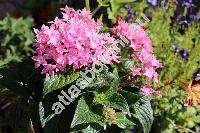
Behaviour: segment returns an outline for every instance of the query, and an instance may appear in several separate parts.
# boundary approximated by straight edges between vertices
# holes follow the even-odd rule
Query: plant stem
[[[85,0],[86,10],[90,11],[90,4],[89,0]]]
[[[92,16],[102,7],[98,5],[94,10],[92,13]]]
[[[110,3],[110,0],[106,0],[101,3],[99,3],[99,4],[94,10],[92,13],[92,17],[95,13],[96,15],[96,13],[101,7],[105,7],[110,5],[104,5],[107,4],[109,1]]]

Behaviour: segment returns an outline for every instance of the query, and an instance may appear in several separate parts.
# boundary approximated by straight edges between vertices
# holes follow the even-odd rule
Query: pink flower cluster
[[[157,90],[152,89],[150,83],[147,83],[146,85],[141,88],[141,90],[145,96],[149,96],[147,95],[152,94],[160,95],[162,93],[159,91],[155,91]]]
[[[36,62],[35,67],[43,66],[42,73],[48,73],[53,76],[55,70],[56,72],[63,71],[68,65],[72,65],[75,70],[84,66],[91,66],[91,64],[100,64],[98,63],[110,64],[114,61],[118,62],[118,58],[117,54],[110,53],[110,47],[115,51],[119,51],[119,49],[113,38],[110,34],[106,33],[101,33],[102,26],[100,22],[97,22],[91,17],[90,12],[85,10],[86,9],[76,11],[72,8],[66,7],[62,9],[63,18],[57,18],[47,26],[43,25],[40,30],[34,29],[36,36],[36,48],[37,56],[32,57]]]
[[[40,30],[34,29],[36,36],[36,51],[37,55],[32,57],[35,62],[36,60],[35,67],[37,68],[41,66],[43,67],[42,73],[49,73],[50,75],[54,75],[54,72],[62,71],[69,65],[73,66],[74,69],[82,68],[84,65],[89,67],[93,64],[97,64],[97,65],[101,63],[106,64],[110,64],[114,61],[119,62],[119,50],[117,42],[114,37],[107,33],[101,33],[102,25],[100,22],[96,21],[91,17],[90,12],[85,10],[86,9],[76,11],[72,8],[66,6],[62,11],[63,16],[61,19],[57,18],[47,26],[43,25]],[[119,32],[122,35],[128,39],[130,43],[129,47],[133,50],[132,57],[136,60],[140,61],[139,65],[137,65],[131,68],[130,69],[133,76],[143,76],[147,77],[151,79],[155,82],[158,82],[158,75],[155,70],[158,68],[162,67],[162,65],[155,57],[152,53],[153,49],[148,36],[143,28],[136,24],[130,24],[123,21],[119,19],[118,25],[114,28],[114,32],[117,36]],[[151,87],[148,82],[141,90],[147,95],[155,92]]]
[[[155,82],[158,82],[158,75],[156,71],[154,71],[158,68],[162,67],[162,65],[156,58],[152,53],[153,52],[153,48],[151,44],[150,40],[144,29],[139,26],[140,25],[135,24],[131,24],[127,23],[122,20],[119,19],[118,24],[114,29],[114,33],[119,35],[119,34],[124,36],[128,39],[130,43],[129,47],[133,50],[132,56],[134,59],[135,60],[139,60],[141,63],[138,65],[131,68],[131,72],[133,76],[139,75],[142,76],[142,75],[151,79]],[[153,89],[151,89],[149,84],[148,84],[141,89],[145,94],[149,94],[154,92]]]

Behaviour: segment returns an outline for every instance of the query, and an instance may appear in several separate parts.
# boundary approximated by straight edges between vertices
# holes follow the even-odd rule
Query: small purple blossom
[[[131,8],[129,4],[125,4],[124,7],[126,10],[130,10]]]
[[[192,23],[193,22],[189,19],[188,18],[187,14],[186,16],[182,16],[179,20],[179,23],[178,24],[182,26],[184,27],[182,28],[188,28]]]
[[[192,13],[188,13],[186,16],[188,20],[193,21],[199,21],[200,19],[200,17],[199,16]]]
[[[200,80],[200,68],[196,69],[198,70],[193,74],[193,79],[197,81]]]
[[[183,7],[190,8],[194,6],[192,2],[192,0],[187,0],[183,2],[182,5]]]
[[[197,3],[192,0],[179,0],[177,4],[177,7],[180,7],[176,9],[173,16],[171,16],[171,24],[170,22],[171,27],[174,27],[174,25],[179,25],[180,27],[181,28],[177,30],[182,34],[184,34],[186,29],[190,26],[191,26],[194,21],[197,22],[199,22],[200,18],[198,15],[198,7],[199,7],[198,3]],[[185,9],[187,10],[182,10],[181,12],[180,8],[186,8]],[[183,14],[185,15],[182,15]]]
[[[179,52],[179,53],[181,56],[183,58],[187,60],[189,59],[189,54],[183,47]]]
[[[177,44],[173,44],[172,47],[172,48],[176,54],[178,51],[178,45]]]
[[[186,60],[190,59],[189,58],[189,53],[183,48],[181,49],[180,50],[178,45],[174,43],[172,46],[173,51],[177,54],[175,55],[179,55]]]
[[[125,3],[124,7],[127,11],[126,21],[128,22],[132,22],[130,21],[135,18],[135,12],[131,7],[130,5],[126,4]]]
[[[157,6],[157,0],[148,0],[149,3],[153,6]]]

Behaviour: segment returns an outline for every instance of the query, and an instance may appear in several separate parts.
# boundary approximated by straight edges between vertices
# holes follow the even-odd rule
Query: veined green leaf
[[[97,123],[100,125],[102,125],[102,121],[103,117],[99,114],[95,113],[95,111],[93,109],[96,107],[90,108],[89,106],[83,97],[78,101],[78,103],[75,113],[73,120],[71,124],[71,128],[73,128],[78,125],[82,124]]]
[[[67,75],[63,74],[55,75],[54,77],[50,77],[47,73],[46,78],[44,82],[44,87],[43,94],[44,96],[49,93],[55,90],[60,89],[61,89],[68,84],[69,84],[76,80],[79,76],[79,72],[75,72],[75,73],[70,74],[72,75]]]
[[[128,104],[131,106],[133,104],[134,104],[144,96],[140,94],[134,94],[134,93],[122,90],[118,92],[126,99]]]
[[[120,113],[117,117],[116,122],[117,126],[124,129],[126,128],[130,128],[128,127],[132,126],[136,124],[129,118],[130,117],[122,113]]]
[[[126,101],[126,100],[121,94],[115,93],[111,96],[108,96],[103,93],[99,94],[95,94],[95,101],[100,104],[120,110],[127,114],[130,114],[129,107]]]
[[[136,103],[133,107],[135,112],[135,115],[134,115],[140,122],[143,128],[143,132],[146,133],[148,133],[150,131],[153,121],[153,112],[151,107],[150,98],[151,97],[144,97],[142,98],[138,101]]]

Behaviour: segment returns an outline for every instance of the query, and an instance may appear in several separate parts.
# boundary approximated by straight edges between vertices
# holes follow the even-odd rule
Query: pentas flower
[[[131,73],[133,76],[140,75],[141,75],[141,68],[139,67],[135,67],[135,66],[131,68]]]
[[[135,24],[131,24],[127,23],[122,20],[119,19],[118,21],[118,25],[114,28],[114,32],[115,34],[124,36],[130,41],[129,46],[132,50],[132,58],[133,56],[134,60],[138,60],[140,61],[140,65],[130,68],[132,76],[143,76],[147,77],[151,79],[155,82],[158,82],[158,75],[156,71],[157,68],[161,68],[162,66],[162,65],[155,57],[152,53],[153,52],[153,48],[151,44],[150,40],[144,29],[139,26],[140,25]],[[141,90],[143,91],[145,95],[148,95],[156,92],[151,89],[149,82]]]
[[[143,87],[142,86],[141,90],[145,96],[147,96],[154,93],[158,95],[160,95],[160,91],[155,91],[155,90],[151,88],[150,84],[149,83],[147,84]]]
[[[153,52],[153,48],[150,42],[150,40],[144,29],[139,26],[140,25],[135,24],[131,24],[127,23],[122,20],[119,20],[118,23],[118,27],[117,25],[114,29],[114,33],[116,34],[120,34],[126,37],[130,42],[129,47],[133,49],[132,56],[133,58],[140,61],[141,63],[141,65],[136,67],[131,68],[131,69],[133,76],[139,75],[143,75],[150,78],[151,79],[155,82],[158,82],[157,77],[158,76],[155,70],[158,68],[162,67],[162,65],[155,57],[152,53]]]
[[[116,53],[112,53],[109,51],[119,51],[119,49],[113,38],[110,34],[101,32],[102,24],[99,22],[97,22],[91,17],[90,12],[85,10],[86,9],[76,11],[72,8],[66,7],[62,9],[63,18],[59,19],[60,18],[55,18],[54,22],[50,22],[50,26],[43,25],[40,30],[36,29],[34,30],[36,34],[36,45],[35,43],[37,55],[32,58],[36,61],[35,66],[37,68],[41,66],[43,67],[42,73],[48,73],[52,76],[55,72],[62,71],[69,65],[72,65],[75,70],[84,66],[90,66],[94,63],[95,64],[103,63],[106,64],[110,64],[114,61],[118,61],[119,57]]]

